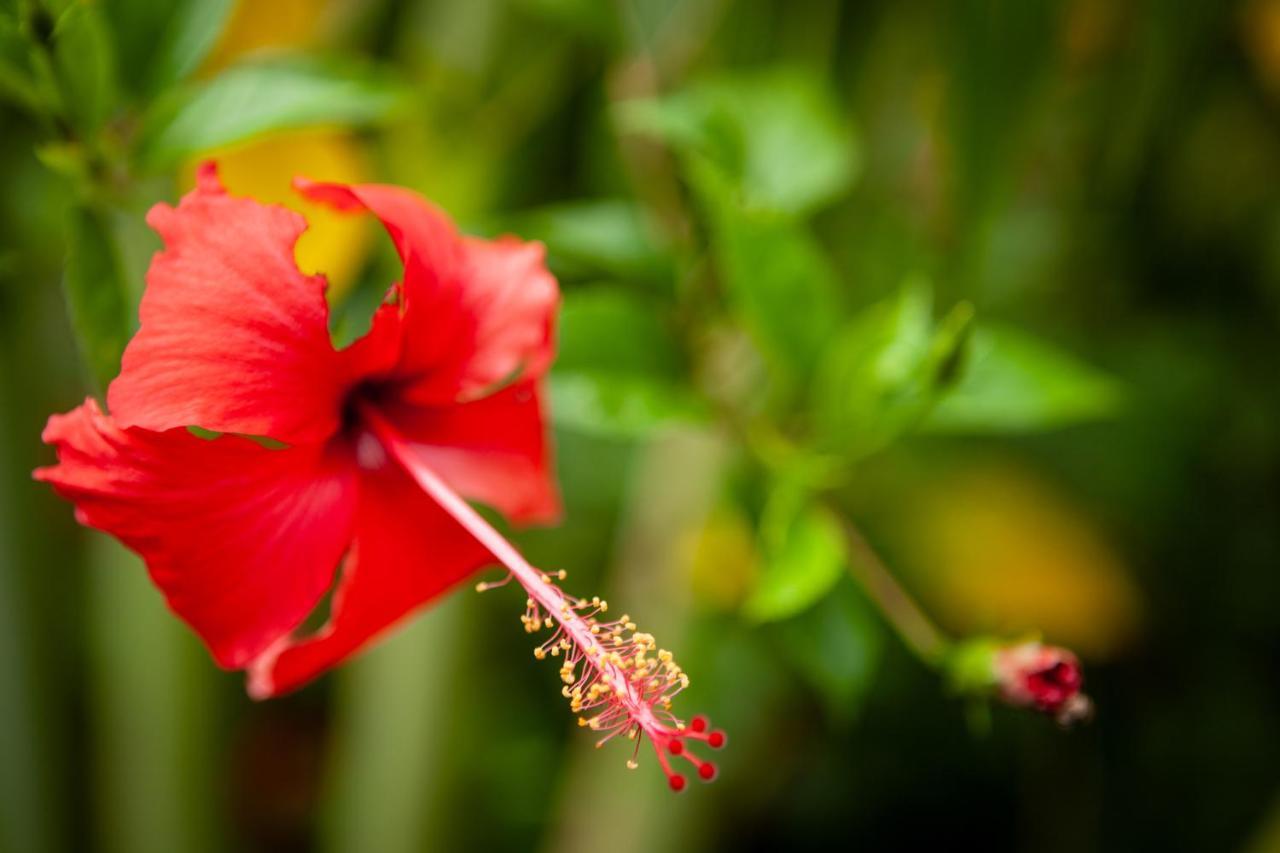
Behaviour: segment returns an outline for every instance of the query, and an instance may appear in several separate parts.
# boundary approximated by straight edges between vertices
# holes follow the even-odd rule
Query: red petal
[[[125,350],[121,374],[110,386],[107,402],[118,424],[160,430],[195,425],[222,432],[267,436],[292,444],[323,439],[338,429],[341,396],[346,388],[329,336],[323,276],[303,276],[294,262],[293,246],[307,225],[299,213],[226,195],[210,163],[200,170],[197,188],[184,197],[177,208],[162,204],[151,209],[147,220],[167,244],[152,262],[140,308],[141,328]]]
[[[478,400],[443,407],[403,406],[384,409],[384,413],[405,438],[422,461],[463,496],[490,505],[516,523],[549,523],[559,518],[561,507],[553,471],[551,445],[546,431],[543,382],[522,382]]]
[[[118,428],[92,400],[67,414],[52,416],[42,439],[58,448],[59,465],[38,470],[35,478],[52,483],[59,493],[75,503],[79,521],[115,535],[145,558],[152,578],[165,594],[172,609],[197,631],[222,667],[238,669],[304,620],[321,599],[351,538],[356,493],[354,467],[347,457],[312,445],[275,451],[234,435],[206,441],[183,429],[163,432]]]
[[[545,268],[543,246],[508,238],[492,241],[461,237],[445,214],[415,194],[397,187],[374,185],[345,186],[297,180],[296,185],[306,196],[344,210],[366,209],[380,218],[394,242],[405,266],[403,289],[405,334],[399,373],[409,380],[403,391],[408,398],[423,402],[440,403],[474,398],[518,373],[527,379],[542,376],[554,356],[554,318],[559,296],[555,280]]]
[[[522,378],[539,378],[550,367],[555,351],[554,324],[559,298],[557,283],[545,267],[545,250],[541,243],[529,243],[507,236],[494,241],[464,238],[467,289],[465,295],[477,319],[475,350],[465,377],[464,395],[470,395],[511,377],[519,370]]]
[[[362,648],[380,634],[493,559],[489,552],[394,464],[384,464],[373,470],[362,470],[354,546],[344,565],[342,579],[334,596],[330,621],[312,637],[284,640],[249,666],[249,693],[256,698],[267,698],[294,690]]]

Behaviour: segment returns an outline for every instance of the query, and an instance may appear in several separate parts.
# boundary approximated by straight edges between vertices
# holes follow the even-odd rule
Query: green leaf
[[[1058,53],[1055,41],[1060,38],[1060,3],[1055,0],[961,0],[947,5],[942,21],[949,35],[944,56],[948,86],[944,119],[948,125],[940,140],[950,147],[951,181],[962,230],[980,227],[990,206],[1020,172],[1009,165],[1018,161],[1026,125],[1046,101],[1041,93]]]
[[[103,19],[98,4],[82,1],[71,4],[58,19],[52,34],[53,69],[58,82],[64,114],[77,130],[85,134],[93,134],[106,121],[114,109],[118,95],[116,60],[110,31]]]
[[[708,415],[704,402],[691,391],[673,382],[637,374],[598,372],[557,373],[552,374],[550,386],[552,416],[556,425],[588,434],[621,439],[640,439],[669,428],[706,421]]]
[[[290,59],[258,62],[234,66],[211,80],[186,87],[157,103],[145,119],[139,142],[139,159],[147,168],[160,169],[208,149],[249,139],[272,131],[323,124],[360,125],[381,121],[395,114],[406,103],[406,90],[388,73],[368,66],[297,56]]]
[[[33,112],[40,109],[40,95],[33,78],[34,74],[31,67],[29,46],[15,21],[5,14],[0,14],[0,98],[20,105],[26,109]]]
[[[933,432],[1022,432],[1048,429],[1106,417],[1115,411],[1123,398],[1118,384],[1104,373],[1025,333],[997,326],[984,326],[975,332],[970,352],[954,390],[947,394],[929,415],[924,426]]]
[[[955,380],[962,366],[972,309],[966,304],[957,307],[935,331],[932,316],[932,301],[928,285],[915,281],[904,287],[897,297],[873,305],[850,320],[828,351],[816,384],[815,418],[823,446],[838,448],[846,456],[856,458],[881,449],[903,433],[917,426]]]
[[[683,358],[656,300],[617,287],[599,286],[567,290],[560,317],[558,360],[551,381],[552,415],[557,425],[590,434],[627,439],[642,438],[675,425],[704,422],[708,415],[704,401],[683,382]]]
[[[838,283],[823,250],[798,218],[848,189],[858,169],[857,147],[851,126],[821,80],[807,71],[777,68],[705,80],[671,96],[627,102],[619,108],[619,121],[630,130],[659,137],[675,149],[709,226],[714,257],[733,309],[771,364],[783,392],[802,387],[837,324],[841,311]]]
[[[693,163],[694,182],[708,217],[715,257],[732,308],[783,381],[800,385],[811,371],[839,325],[842,310],[836,276],[820,246],[808,230],[790,217],[766,210],[745,208],[738,204],[723,176],[711,163]]]
[[[558,27],[593,39],[612,46],[619,38],[618,8],[612,4],[602,3],[597,0],[517,0],[516,5],[525,13],[545,18]]]
[[[664,98],[632,101],[621,105],[619,116],[625,128],[659,137],[684,154],[694,153],[709,159],[727,176],[745,205],[795,213],[810,211],[840,194],[851,185],[859,165],[858,149],[852,126],[820,77],[801,69],[776,68],[705,80]]]
[[[234,0],[184,0],[173,4],[152,56],[145,84],[148,92],[157,92],[190,76],[197,68],[216,43],[235,4]]]
[[[550,262],[563,277],[608,276],[626,280],[671,278],[670,264],[641,208],[629,201],[618,199],[599,199],[572,202],[540,208],[517,217],[510,229],[526,238],[540,240],[546,244]]]
[[[810,607],[829,591],[842,575],[845,561],[844,539],[837,520],[824,508],[804,503],[788,521],[780,535],[765,536],[777,542],[764,542],[764,565],[757,586],[744,604],[743,611],[748,618],[761,622],[773,621],[788,618]],[[786,513],[796,496],[784,491],[782,495],[775,495],[770,502],[780,501],[783,505],[781,512]]]
[[[131,58],[119,68],[122,84],[134,93],[148,97],[190,76],[199,66],[217,41],[235,5],[234,0],[112,0],[102,4],[104,16],[113,33],[118,55]]]
[[[873,608],[851,581],[839,584],[814,607],[799,616],[779,623],[778,634],[782,646],[793,666],[821,696],[829,714],[843,720],[851,719],[859,710],[872,685],[885,645],[884,628]]]
[[[72,211],[69,227],[69,250],[64,279],[64,287],[70,318],[84,357],[100,389],[104,389],[119,370],[120,358],[131,331],[130,301],[117,250],[105,217],[98,211],[88,208],[77,208]]]
[[[675,379],[682,374],[682,358],[673,333],[655,300],[618,287],[592,286],[567,290],[564,294],[559,320],[557,370],[568,373],[587,372],[643,374]]]

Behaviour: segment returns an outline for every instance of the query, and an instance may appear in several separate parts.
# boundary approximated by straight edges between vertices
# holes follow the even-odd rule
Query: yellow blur
[[[367,217],[338,214],[325,207],[302,200],[290,187],[294,176],[356,184],[370,180],[371,171],[360,139],[348,129],[329,127],[284,131],[230,146],[201,152],[180,171],[179,182],[184,191],[194,186],[195,166],[208,159],[217,161],[222,180],[232,194],[251,197],[265,203],[281,203],[304,214],[310,226],[298,242],[295,253],[300,269],[307,273],[323,273],[329,280],[331,298],[339,297],[352,286],[368,254],[374,231]],[[212,73],[248,55],[276,49],[302,48],[314,45],[324,29],[323,22],[333,5],[325,0],[241,0],[236,5],[219,40],[204,64],[203,73]]]
[[[339,214],[328,208],[302,199],[291,187],[293,177],[299,175],[315,179],[353,183],[368,180],[369,170],[361,147],[351,133],[343,130],[316,128],[274,134],[236,146],[204,152],[183,170],[181,180],[184,189],[194,186],[194,169],[198,162],[212,158],[218,163],[220,175],[230,193],[254,198],[265,203],[279,203],[301,212],[310,225],[298,242],[295,253],[300,269],[308,273],[323,273],[328,277],[332,296],[340,296],[353,284],[367,255],[373,236],[369,217]]]
[[[1094,660],[1111,656],[1133,638],[1140,618],[1140,596],[1120,558],[1105,542],[1087,515],[1029,472],[1014,467],[986,466],[957,474],[932,487],[912,515],[908,548],[912,563],[921,568],[922,596],[939,621],[959,634],[992,632],[1011,637],[1038,630],[1050,641],[1065,645]]]
[[[323,29],[322,24],[330,3],[323,0],[240,0],[233,9],[216,44],[203,64],[205,72],[218,70],[247,55],[270,50],[305,47],[314,44]]]
[[[682,544],[684,561],[689,570],[695,600],[714,609],[733,612],[739,608],[753,587],[758,573],[757,553],[754,532],[749,522],[739,512],[722,507],[711,515],[701,529],[689,536]]]
[[[1242,4],[1239,18],[1241,39],[1254,64],[1259,77],[1275,96],[1280,96],[1280,0],[1253,0]]]

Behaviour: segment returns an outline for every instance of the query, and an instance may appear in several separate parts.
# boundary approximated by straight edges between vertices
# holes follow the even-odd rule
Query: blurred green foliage
[[[0,851],[567,849],[813,849],[1236,850],[1274,838],[1280,734],[1277,686],[1280,520],[1280,2],[1012,0],[841,3],[834,0],[373,0],[0,1]],[[371,653],[290,699],[254,706],[166,612],[134,559],[75,526],[69,510],[28,478],[50,455],[37,439],[45,418],[106,387],[131,328],[154,238],[141,223],[149,204],[175,198],[189,164],[216,147],[253,161],[255,144],[288,132],[299,146],[350,145],[373,179],[407,185],[440,202],[471,232],[541,239],[564,290],[559,358],[550,383],[566,523],[517,535],[538,564],[568,568],[574,592],[606,591],[676,651],[695,680],[681,707],[707,711],[732,732],[720,782],[673,802],[650,766],[628,775],[620,753],[595,754],[561,710],[554,677],[528,658],[511,596],[458,593]],[[842,524],[854,519],[923,600],[953,595],[948,631],[1036,630],[1003,599],[1054,612],[1052,642],[1103,636],[1086,668],[1100,719],[1073,734],[1000,710],[988,728],[907,652],[852,578]],[[950,534],[1000,567],[978,608],[933,565],[914,564],[955,471],[991,486],[1010,468],[1040,486],[1054,512],[990,498],[992,520]],[[335,336],[350,341],[398,270],[384,240],[352,287],[333,288]],[[996,559],[1028,550],[1020,530],[1043,531],[1048,563]]]

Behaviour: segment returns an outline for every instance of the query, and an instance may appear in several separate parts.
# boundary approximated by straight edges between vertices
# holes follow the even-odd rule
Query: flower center
[[[393,383],[385,380],[365,379],[350,388],[343,399],[340,416],[340,428],[343,435],[354,438],[363,432],[367,432],[369,428],[365,414],[369,409],[382,407],[394,393]]]
[[[366,379],[353,386],[345,395],[341,408],[339,436],[353,447],[358,465],[364,470],[373,471],[383,467],[391,460],[382,439],[375,435],[368,415],[383,408],[397,393],[394,383],[386,380]]]

